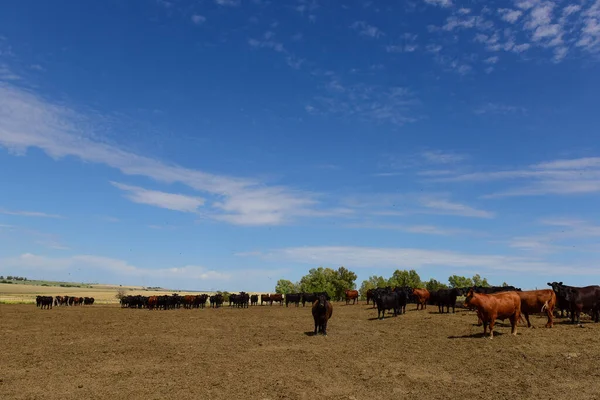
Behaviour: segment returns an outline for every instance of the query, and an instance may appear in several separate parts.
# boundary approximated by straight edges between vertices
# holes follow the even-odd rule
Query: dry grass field
[[[497,326],[497,336],[492,340],[481,338],[482,328],[474,326],[476,314],[462,310],[453,315],[438,315],[433,307],[417,312],[411,304],[406,315],[375,321],[376,313],[362,302],[354,307],[335,303],[328,336],[310,337],[313,326],[310,308],[270,306],[233,309],[226,307],[220,309],[155,311],[121,308],[112,304],[39,310],[33,305],[0,305],[2,360],[0,364],[0,397],[4,399],[378,399],[386,398],[463,399],[592,399],[600,397],[600,325],[585,321],[582,328],[558,322],[552,330],[543,328],[544,318],[533,318],[536,329],[519,328],[518,337],[511,336],[509,324]]]

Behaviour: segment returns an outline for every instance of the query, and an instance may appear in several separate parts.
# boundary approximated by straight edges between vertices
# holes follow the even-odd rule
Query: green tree
[[[459,288],[470,287],[474,286],[472,279],[462,276],[453,275],[448,278],[448,280],[450,287],[455,288]]]
[[[277,293],[284,294],[296,293],[300,290],[298,290],[298,285],[294,283],[289,280],[284,279],[280,279],[277,283],[275,288],[275,292]]]
[[[388,280],[388,285],[394,287],[409,286],[413,288],[421,288],[424,286],[417,272],[414,269],[409,271],[405,270],[395,270],[392,276]]]
[[[445,289],[449,287],[445,284],[440,282],[432,278],[430,280],[425,283],[425,288],[431,292],[432,291],[436,291],[440,289]]]
[[[502,287],[505,287],[510,286],[505,282],[503,282],[502,285]]]
[[[490,287],[488,286],[490,286],[486,278],[484,278],[482,279],[479,274],[475,274],[472,279],[474,286]]]
[[[335,297],[335,288],[333,284],[336,273],[335,271],[329,268],[318,267],[316,268],[310,269],[308,274],[302,277],[299,283],[301,292],[327,292],[331,298]]]
[[[335,272],[333,284],[334,290],[334,298],[339,299],[343,298],[345,290],[352,290],[356,288],[356,283],[357,275],[353,272],[341,266]]]
[[[366,294],[369,289],[381,288],[387,286],[387,281],[384,277],[380,276],[372,276],[367,279],[363,281],[359,290],[360,295],[362,299],[366,299]]]

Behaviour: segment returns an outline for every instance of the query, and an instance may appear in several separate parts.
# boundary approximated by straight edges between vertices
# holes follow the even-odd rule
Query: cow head
[[[471,304],[471,302],[473,299],[475,292],[475,287],[469,289],[465,297],[464,306],[468,308]]]
[[[325,309],[327,300],[327,298],[325,294],[322,293],[318,295],[316,299],[318,303],[317,306],[317,308],[321,309]]]

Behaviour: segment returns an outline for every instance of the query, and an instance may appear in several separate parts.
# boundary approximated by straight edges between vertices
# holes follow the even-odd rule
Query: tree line
[[[0,276],[0,280],[4,280],[5,279],[9,281],[27,281],[27,279],[26,277],[12,276],[6,276],[6,278],[5,278],[2,276]]]
[[[278,280],[274,292],[284,294],[310,292],[327,292],[331,298],[338,300],[344,298],[344,291],[350,289],[356,289],[356,274],[342,266],[336,270],[322,267],[310,269],[308,273],[295,283],[286,279]],[[469,277],[455,275],[449,276],[447,284],[432,278],[424,282],[415,270],[397,270],[388,278],[381,276],[371,276],[362,282],[359,291],[361,297],[365,298],[368,290],[380,287],[396,287],[409,286],[415,288],[425,288],[431,291],[446,288],[459,288],[475,286],[489,287],[490,285],[486,278],[482,278],[479,274]],[[502,284],[507,287],[507,282]]]

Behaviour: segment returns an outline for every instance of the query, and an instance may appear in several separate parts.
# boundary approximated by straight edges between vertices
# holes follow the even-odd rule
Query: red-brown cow
[[[426,289],[413,289],[413,295],[415,298],[417,302],[417,310],[419,310],[419,304],[421,307],[421,309],[425,309],[428,301],[431,295],[430,292]]]
[[[521,312],[524,316],[527,322],[528,327],[532,327],[529,318],[529,314],[544,313],[546,314],[548,319],[546,325],[547,329],[553,327],[553,313],[556,302],[556,295],[553,290],[550,289],[546,290],[537,290],[516,292],[519,296],[521,300]]]
[[[494,326],[496,319],[504,320],[508,318],[511,323],[511,334],[517,335],[517,324],[521,315],[521,299],[517,292],[503,292],[492,294],[485,294],[477,293],[471,288],[466,297],[464,304],[465,307],[476,307],[478,316],[483,320],[484,336],[486,335],[488,323],[490,328],[490,339],[492,339]]]
[[[346,305],[348,305],[351,299],[352,301],[353,299],[353,306],[358,300],[359,292],[356,290],[345,290],[345,295]]]
[[[284,298],[282,294],[271,294],[270,297],[270,304],[272,307],[273,303],[274,302],[279,302],[282,307],[284,299]]]

